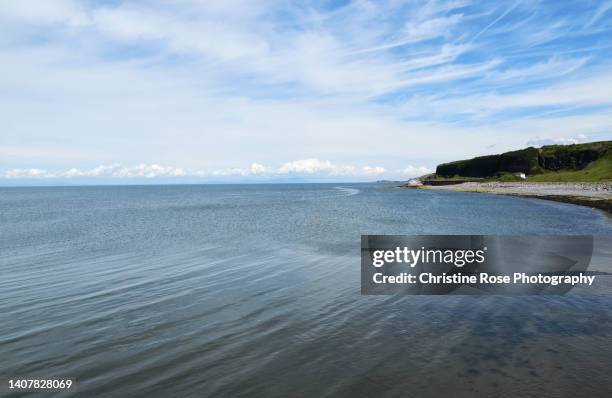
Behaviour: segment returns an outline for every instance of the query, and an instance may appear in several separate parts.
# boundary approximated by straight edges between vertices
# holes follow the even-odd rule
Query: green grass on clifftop
[[[591,182],[612,181],[612,153],[608,153],[607,155],[591,163],[581,170],[571,170],[547,171],[542,174],[533,175],[528,177],[528,181],[539,182]]]

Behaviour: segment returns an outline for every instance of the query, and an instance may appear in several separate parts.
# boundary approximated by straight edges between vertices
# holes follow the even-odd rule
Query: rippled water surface
[[[612,295],[533,296],[420,296],[382,297],[360,296],[360,234],[585,234],[612,235],[612,222],[602,213],[586,208],[539,200],[453,192],[387,189],[373,184],[297,184],[291,185],[0,188],[0,375],[3,379],[17,376],[76,377],[78,389],[62,396],[270,396],[456,396],[531,396],[535,397],[612,396]]]

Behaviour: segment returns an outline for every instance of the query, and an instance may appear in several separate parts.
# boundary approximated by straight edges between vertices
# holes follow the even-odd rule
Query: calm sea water
[[[289,185],[0,188],[0,377],[33,376],[77,377],[77,389],[61,396],[254,396],[277,397],[300,396],[500,396],[517,397],[612,396],[612,295],[533,296],[422,296],[382,297],[360,296],[360,234],[587,234],[612,235],[612,221],[601,213],[586,208],[539,200],[464,193],[385,189],[373,184],[297,184]]]

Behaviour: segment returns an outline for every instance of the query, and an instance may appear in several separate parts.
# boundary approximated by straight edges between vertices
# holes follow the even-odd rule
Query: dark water
[[[546,201],[463,193],[384,189],[377,185],[318,184],[308,185],[105,187],[0,189],[0,377],[33,376],[77,377],[78,389],[66,396],[267,396],[403,396],[612,397],[612,295],[536,296],[424,296],[380,297],[360,296],[359,234],[612,234],[612,222],[602,213],[585,208]]]

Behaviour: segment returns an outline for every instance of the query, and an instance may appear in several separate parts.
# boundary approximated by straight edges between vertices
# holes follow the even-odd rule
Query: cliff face
[[[477,157],[469,160],[462,160],[438,165],[436,169],[436,177],[462,177],[489,178],[498,177],[504,174],[522,172],[529,176],[544,174],[551,172],[567,171],[572,172],[578,171],[591,167],[600,160],[601,166],[606,168],[612,156],[612,141],[603,141],[584,144],[544,146],[538,149],[533,147],[501,154]],[[612,179],[612,167],[609,172]]]
[[[590,163],[597,160],[600,156],[605,154],[606,150],[610,150],[612,141],[602,142],[608,143],[607,148],[604,144],[600,148],[590,144],[584,144],[574,145],[566,147],[562,146],[545,146],[540,149],[538,159],[539,164],[543,169],[556,171],[561,169],[578,170],[582,170]]]
[[[529,174],[539,167],[538,158],[538,149],[530,147],[522,150],[504,153],[499,155],[493,155],[477,157],[469,160],[464,160],[438,165],[436,169],[436,175],[447,177],[455,176],[476,177],[489,177],[494,176],[501,172],[507,172],[511,173],[518,172]]]

